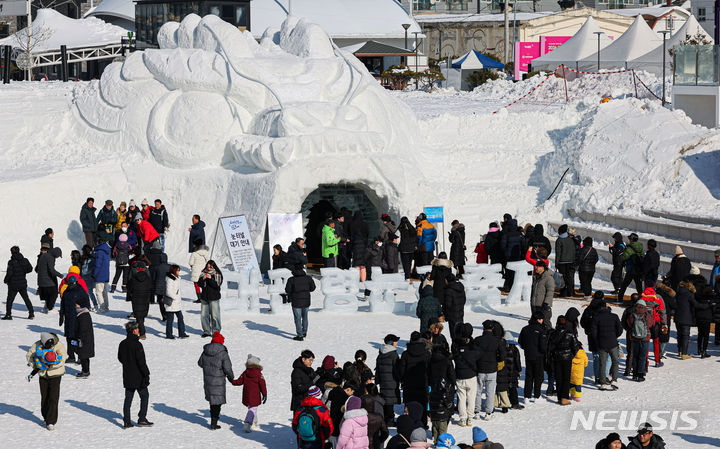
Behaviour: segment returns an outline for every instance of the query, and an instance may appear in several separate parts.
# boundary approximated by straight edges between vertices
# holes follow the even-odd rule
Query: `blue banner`
[[[424,212],[427,217],[428,222],[433,223],[440,223],[444,222],[444,217],[443,206],[437,207],[424,207]]]

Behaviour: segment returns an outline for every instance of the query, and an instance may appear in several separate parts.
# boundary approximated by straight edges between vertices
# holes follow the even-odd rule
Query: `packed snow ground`
[[[30,372],[25,363],[25,353],[43,331],[57,332],[57,310],[46,314],[38,313],[34,321],[26,321],[24,307],[16,302],[13,321],[2,321],[3,346],[0,351],[4,362],[0,368],[0,428],[3,432],[3,447],[14,448],[26,446],[28,441],[51,438],[55,448],[72,448],[84,443],[88,447],[124,448],[129,440],[146,447],[201,447],[294,448],[294,435],[290,427],[290,394],[289,379],[292,361],[307,347],[315,353],[317,367],[326,354],[334,355],[340,363],[351,359],[356,349],[364,349],[369,355],[368,364],[373,368],[383,336],[393,332],[401,337],[399,353],[420,322],[417,318],[405,315],[370,314],[365,306],[352,316],[319,312],[323,298],[316,292],[313,296],[308,337],[304,342],[293,342],[294,328],[291,316],[223,314],[223,332],[236,376],[240,376],[249,352],[261,358],[268,387],[268,402],[259,409],[260,430],[246,435],[241,429],[246,410],[241,403],[241,388],[228,385],[228,404],[222,408],[221,430],[212,432],[208,429],[209,411],[204,398],[201,369],[196,366],[203,346],[209,340],[201,338],[199,307],[189,301],[195,294],[189,281],[183,285],[184,313],[190,338],[186,340],[165,340],[157,306],[153,306],[146,322],[148,338],[143,342],[151,374],[149,420],[156,424],[153,428],[121,429],[123,396],[121,367],[117,359],[117,346],[124,337],[123,325],[130,310],[122,295],[113,294],[108,315],[94,314],[96,357],[91,360],[91,376],[83,381],[74,377],[80,367],[71,365],[62,381],[58,425],[50,436],[42,426],[39,391],[36,378],[29,384],[24,377]],[[711,359],[681,361],[673,356],[676,351],[674,338],[668,348],[670,356],[663,368],[651,368],[646,382],[640,385],[621,377],[617,392],[603,392],[591,387],[592,367],[586,368],[582,402],[566,407],[559,407],[554,400],[542,399],[524,410],[497,415],[491,422],[477,421],[493,441],[500,441],[507,448],[592,448],[608,431],[569,430],[573,411],[630,410],[698,410],[699,428],[693,431],[658,431],[671,448],[692,448],[717,447],[720,443],[716,431],[720,418],[716,411],[720,393],[715,387],[720,353],[715,345],[710,347]],[[499,307],[492,312],[465,314],[479,336],[484,319],[498,319],[516,338],[529,317],[529,305],[523,304],[509,308]],[[471,442],[471,430],[451,424],[449,430],[460,442]],[[570,306],[582,307],[582,301],[557,300],[553,312],[556,317]],[[631,430],[619,430],[623,438],[635,433]],[[139,404],[137,398],[132,411],[135,420]],[[262,293],[262,308],[266,307],[267,295]],[[38,305],[39,299],[31,293],[33,304]],[[400,297],[409,298],[409,291]]]

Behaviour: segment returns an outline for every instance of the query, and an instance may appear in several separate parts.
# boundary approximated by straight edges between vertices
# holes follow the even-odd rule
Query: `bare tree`
[[[43,26],[39,26],[34,29],[31,27],[27,27],[15,33],[14,38],[17,44],[17,46],[26,57],[28,66],[26,67],[27,73],[27,79],[31,81],[32,60],[31,55],[33,51],[38,45],[47,40],[52,36],[53,30]]]

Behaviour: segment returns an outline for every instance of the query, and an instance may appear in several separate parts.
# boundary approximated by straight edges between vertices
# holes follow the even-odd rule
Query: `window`
[[[698,11],[697,20],[700,22],[706,21],[706,8],[698,8]]]
[[[208,13],[218,16],[225,21],[234,25],[241,30],[246,30],[248,27],[248,22],[247,5],[240,5],[233,3],[213,3],[208,5]]]

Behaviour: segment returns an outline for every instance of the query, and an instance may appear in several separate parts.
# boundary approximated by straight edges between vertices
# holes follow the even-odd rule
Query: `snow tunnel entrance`
[[[321,233],[325,220],[337,213],[344,207],[354,214],[359,209],[368,225],[369,231],[368,239],[372,238],[378,234],[380,229],[380,216],[377,205],[379,201],[375,195],[364,186],[353,184],[321,184],[305,198],[301,210],[305,227],[305,233],[307,252],[309,263],[322,263],[321,250]],[[375,197],[375,201],[371,200],[370,196]]]

